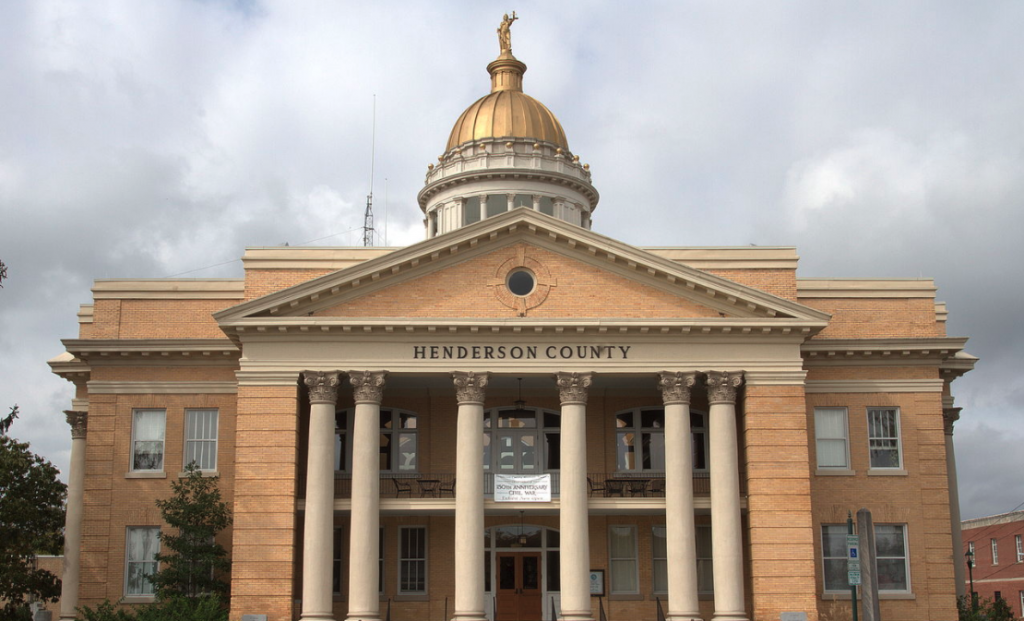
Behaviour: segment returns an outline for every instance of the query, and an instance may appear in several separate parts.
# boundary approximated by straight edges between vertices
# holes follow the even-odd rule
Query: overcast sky
[[[601,197],[593,229],[635,245],[796,245],[803,276],[934,278],[950,310],[949,335],[971,337],[967,351],[982,358],[975,371],[953,383],[957,405],[964,408],[956,436],[963,518],[1010,511],[1024,501],[1024,333],[1018,324],[1024,281],[1024,76],[1020,46],[1024,9],[1022,2],[517,2],[334,2],[278,1],[12,0],[0,3],[0,255],[10,271],[0,295],[0,404],[22,406],[14,433],[66,471],[71,439],[62,412],[70,407],[72,384],[50,374],[45,362],[62,351],[60,339],[77,337],[76,313],[96,277],[240,277],[243,247],[269,244],[360,245],[364,199],[370,188],[371,121],[376,94],[375,213],[390,246],[420,241],[423,218],[414,199],[461,111],[490,88],[485,65],[497,55],[496,28],[503,12],[514,8],[513,53],[529,66],[524,88],[561,118],[573,151],[590,164]]]

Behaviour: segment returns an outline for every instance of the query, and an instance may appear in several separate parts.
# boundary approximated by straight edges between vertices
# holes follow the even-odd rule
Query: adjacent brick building
[[[1016,616],[1024,618],[1024,510],[1007,513],[968,520],[962,522],[962,529],[964,545],[962,563],[973,558],[973,566],[968,583],[968,589],[972,588],[979,598],[1005,599]]]
[[[946,336],[946,312],[931,281],[799,278],[794,248],[648,248],[632,246],[590,230],[599,195],[551,111],[522,92],[524,65],[505,49],[491,65],[492,91],[460,116],[418,199],[425,215],[426,241],[404,248],[248,248],[240,280],[100,280],[80,313],[80,333],[50,365],[78,389],[68,415],[74,433],[63,609],[104,600],[152,601],[149,576],[161,522],[154,505],[190,460],[219,475],[235,524],[220,537],[232,554],[231,618],[263,613],[270,619],[375,619],[389,606],[394,619],[504,619],[595,618],[602,606],[611,618],[656,619],[659,605],[673,619],[777,619],[783,611],[803,611],[813,620],[836,599],[847,598],[845,550],[846,511],[866,507],[874,511],[884,617],[921,621],[954,620],[960,549],[952,442],[952,381],[974,366],[963,339]]]

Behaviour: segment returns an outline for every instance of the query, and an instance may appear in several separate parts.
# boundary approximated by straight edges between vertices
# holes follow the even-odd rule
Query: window
[[[384,527],[379,527],[378,564],[378,590],[380,594],[384,594],[384,544],[385,540],[384,531]]]
[[[875,524],[875,543],[876,565],[878,576],[879,590],[889,592],[909,592],[908,560],[905,525]],[[847,549],[846,545],[847,527],[843,524],[822,524],[822,535],[823,579],[825,592],[846,592],[850,589],[847,580]]]
[[[900,446],[899,413],[898,408],[868,408],[868,425],[870,464],[870,468],[893,469],[898,469],[902,467]]]
[[[526,473],[558,471],[560,467],[560,413],[553,411],[519,405],[514,407],[502,407],[485,411],[483,415],[483,467],[485,471],[495,471],[501,473]],[[491,493],[489,484],[487,493]]]
[[[1021,615],[1024,616],[1024,591],[1020,591],[1019,594],[1021,610]]]
[[[332,560],[332,590],[333,594],[337,595],[341,594],[342,584],[343,560],[344,558],[342,546],[343,542],[344,532],[344,528],[335,527],[333,531]]]
[[[385,473],[414,472],[418,471],[418,428],[417,415],[412,412],[394,409],[380,409],[379,464],[380,471]],[[351,472],[352,436],[354,409],[336,411],[335,421],[336,425],[335,452],[335,470],[343,472]]]
[[[664,424],[664,409],[660,407],[638,408],[621,412],[616,415],[616,471],[648,471],[663,472],[665,467]],[[707,438],[704,413],[691,412],[690,419],[693,470],[707,470]]]
[[[998,601],[1002,600],[1001,591],[994,591],[994,601]]]
[[[194,462],[201,471],[215,471],[217,467],[218,411],[213,409],[186,410],[186,435],[184,464],[188,465]]]
[[[837,407],[823,407],[814,409],[817,462],[817,468],[832,468],[845,469],[849,468],[848,440],[847,408]]]
[[[905,525],[875,524],[875,539],[876,565],[878,573],[879,591],[895,591],[906,592],[910,591],[906,531]]]
[[[638,575],[636,527],[627,525],[617,525],[609,527],[610,594],[639,594]]]
[[[1022,542],[1022,535],[1015,535],[1016,558],[1016,562],[1020,563],[1024,562],[1024,542]]]
[[[125,583],[124,592],[126,596],[153,596],[155,592],[150,577],[156,573],[158,564],[155,557],[159,550],[159,527],[128,527],[126,533],[126,550]]]
[[[426,543],[427,531],[425,527],[399,527],[399,587],[398,592],[402,594],[426,594],[427,558],[427,547]]]
[[[998,544],[997,539],[993,538],[990,540],[992,565],[999,565],[998,554]]]
[[[703,594],[714,594],[713,581],[712,538],[712,530],[710,525],[696,525],[696,546],[698,589],[698,593]]]
[[[667,553],[666,530],[666,526],[654,526],[652,533],[652,549],[654,593],[667,593]]]
[[[133,411],[133,428],[132,471],[163,471],[165,423],[165,411],[157,409],[138,409]]]
[[[849,590],[847,571],[847,548],[846,544],[847,526],[840,524],[822,524],[822,547],[824,588],[826,592],[840,592]]]

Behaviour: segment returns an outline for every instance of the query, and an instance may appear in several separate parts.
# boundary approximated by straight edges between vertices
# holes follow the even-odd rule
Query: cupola
[[[425,186],[417,197],[424,214],[427,238],[450,232],[477,221],[517,208],[532,209],[588,229],[591,225],[591,215],[600,197],[592,184],[589,167],[570,151],[565,133],[556,116],[542,103],[523,92],[523,76],[528,67],[511,54],[510,24],[517,19],[514,13],[511,19],[506,14],[498,30],[501,51],[499,57],[486,66],[491,78],[491,92],[470,105],[458,118],[450,134],[445,151],[435,164],[428,165]]]

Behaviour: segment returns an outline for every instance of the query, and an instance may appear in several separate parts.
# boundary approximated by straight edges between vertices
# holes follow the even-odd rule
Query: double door
[[[496,557],[497,563],[496,621],[540,621],[542,617],[542,571],[541,552],[497,552]]]

